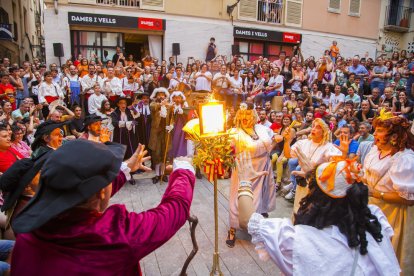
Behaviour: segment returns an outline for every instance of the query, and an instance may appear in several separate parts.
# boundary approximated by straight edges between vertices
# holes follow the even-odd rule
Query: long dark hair
[[[309,184],[309,192],[307,196],[301,200],[299,209],[295,217],[295,226],[300,224],[312,226],[318,229],[322,229],[326,227],[334,225],[338,227],[341,233],[347,237],[349,248],[355,248],[359,246],[359,251],[363,256],[368,252],[367,249],[368,242],[366,238],[366,232],[368,231],[378,243],[383,239],[381,232],[381,225],[376,216],[373,215],[368,207],[368,189],[364,184],[360,183],[353,184],[344,198],[335,199],[330,197],[323,192],[316,183],[316,181],[313,176]]]

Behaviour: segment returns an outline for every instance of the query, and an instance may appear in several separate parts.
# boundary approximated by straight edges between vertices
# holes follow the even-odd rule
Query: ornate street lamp
[[[224,175],[224,169],[234,166],[233,152],[230,145],[229,134],[226,129],[226,114],[225,103],[213,100],[199,105],[199,119],[190,120],[183,129],[195,143],[196,150],[196,154],[194,158],[194,164],[204,171],[208,180],[214,184],[214,211],[215,233],[215,239],[213,259],[213,264],[210,275],[223,275],[219,263],[218,232],[218,195],[217,180],[218,176]]]
[[[199,119],[200,123],[200,129],[201,139],[215,141],[220,136],[226,134],[225,107],[224,102],[209,102],[200,104],[199,111],[200,109],[200,115]],[[217,175],[220,166],[222,171],[223,170],[221,162],[216,162],[216,160],[220,160],[221,156],[217,152],[212,152],[209,164],[209,169],[206,170],[207,166],[204,166],[205,170],[209,175],[213,174],[214,190],[214,211],[215,233],[215,244],[213,256],[213,264],[210,275],[223,275],[219,263],[218,233],[218,198]]]

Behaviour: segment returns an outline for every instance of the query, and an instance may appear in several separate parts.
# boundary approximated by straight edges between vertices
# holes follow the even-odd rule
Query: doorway
[[[128,57],[129,55],[133,55],[133,58],[135,62],[140,61],[148,52],[148,37],[147,35],[137,34],[125,34],[125,48],[124,53],[125,51],[125,56]]]

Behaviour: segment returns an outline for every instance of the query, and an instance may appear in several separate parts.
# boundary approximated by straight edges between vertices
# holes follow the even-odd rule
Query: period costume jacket
[[[150,105],[151,115],[151,130],[149,143],[149,147],[152,151],[152,161],[155,164],[162,163],[163,161],[165,151],[166,147],[166,142],[168,131],[167,133],[166,126],[170,124],[171,109],[170,105],[166,105],[163,108],[160,103],[156,102],[152,102]]]
[[[186,169],[177,169],[171,175],[169,184],[159,205],[155,208],[139,213],[129,212],[124,205],[117,204],[112,205],[103,212],[89,211],[73,208],[53,219],[38,229],[30,233],[18,234],[12,258],[11,275],[99,275],[103,276],[110,275],[142,275],[140,270],[139,261],[169,240],[182,226],[188,218],[192,199],[195,180],[194,173]],[[127,179],[125,173],[121,172],[112,183],[112,196],[123,186]]]
[[[135,151],[138,145],[138,142],[135,136],[136,126],[137,122],[132,113],[127,107],[124,114],[122,114],[119,108],[116,108],[114,112],[111,114],[112,124],[114,128],[113,135],[113,142],[119,143],[128,146],[125,155],[125,159],[129,158]]]

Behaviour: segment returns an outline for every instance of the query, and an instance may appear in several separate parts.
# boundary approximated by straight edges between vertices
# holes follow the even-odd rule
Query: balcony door
[[[398,26],[399,24],[398,20],[399,18],[399,11],[401,8],[401,0],[390,0],[389,10],[388,25]]]

